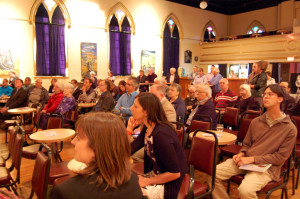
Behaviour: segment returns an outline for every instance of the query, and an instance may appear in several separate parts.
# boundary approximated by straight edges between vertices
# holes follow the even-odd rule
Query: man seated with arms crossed
[[[226,107],[230,104],[235,104],[238,98],[236,94],[232,92],[229,88],[229,83],[227,79],[225,78],[224,78],[219,81],[220,85],[221,91],[217,93],[216,97],[215,98],[215,104],[216,108],[221,110],[222,114],[224,112]]]
[[[15,87],[12,92],[10,97],[4,107],[0,109],[0,119],[5,120],[9,119],[13,116],[6,112],[10,109],[12,109],[20,107],[24,107],[26,103],[27,97],[27,93],[22,86],[23,86],[23,80],[19,79],[16,79],[15,82]]]
[[[36,82],[34,86],[31,86],[26,90],[28,94],[28,107],[35,107],[40,106],[44,107],[44,105],[46,105],[49,99],[49,94],[47,90],[42,86],[42,80],[38,78],[35,82]]]
[[[291,121],[288,115],[286,115],[282,112],[284,104],[284,100],[286,93],[284,89],[275,84],[266,87],[263,96],[263,102],[267,112],[253,120],[250,125],[246,136],[243,142],[243,146],[238,154],[218,165],[217,164],[215,189],[212,194],[214,199],[225,199],[229,197],[222,183],[222,180],[226,180],[235,175],[242,174],[246,174],[238,189],[241,199],[256,199],[257,197],[256,192],[260,190],[271,181],[278,181],[281,173],[281,168],[291,154],[295,144],[297,134],[297,130],[295,126]],[[240,170],[238,167],[247,164],[254,164],[258,165],[269,164],[273,164],[266,172],[259,172]]]
[[[2,84],[2,86],[0,88],[0,97],[5,96],[3,97],[7,96],[10,96],[13,90],[13,89],[12,87],[8,85],[8,81],[7,79],[3,79]]]
[[[138,86],[138,81],[136,77],[132,77],[132,76],[128,78],[126,82],[126,90],[127,92],[120,97],[115,107],[115,110],[119,110],[124,118],[127,120],[128,120],[131,115],[132,117],[132,114],[130,108],[133,104],[136,96],[138,95],[137,91],[136,91],[139,85]]]

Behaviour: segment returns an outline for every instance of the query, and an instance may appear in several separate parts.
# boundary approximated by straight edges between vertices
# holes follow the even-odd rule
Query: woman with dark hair
[[[109,71],[108,74],[107,80],[109,80],[113,82],[114,84],[115,79],[114,75],[112,71]]]
[[[132,107],[130,108],[133,116],[129,119],[127,129],[129,135],[138,124],[142,123],[143,127],[139,136],[131,144],[132,149],[131,153],[133,154],[144,146],[145,152],[144,169],[149,178],[141,176],[139,176],[139,182],[140,186],[146,188],[144,190],[149,198],[158,198],[173,199],[177,197],[183,177],[188,170],[183,149],[172,124],[167,119],[159,99],[153,93],[140,93],[136,98]]]
[[[79,174],[54,187],[50,198],[61,199],[79,199],[86,198],[117,199],[121,198],[126,199],[142,199],[142,193],[138,183],[138,177],[131,171],[130,154],[130,145],[124,124],[119,117],[111,113],[91,112],[80,117],[76,124],[76,136],[71,142],[75,147],[75,152],[74,156],[75,160],[86,164],[88,166],[76,174]]]
[[[126,82],[123,80],[121,80],[118,85],[118,94],[115,100],[115,101],[119,101],[118,100],[124,93],[126,93]]]

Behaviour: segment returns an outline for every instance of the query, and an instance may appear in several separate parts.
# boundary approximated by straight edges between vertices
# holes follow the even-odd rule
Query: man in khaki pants
[[[296,140],[297,132],[296,128],[288,116],[282,112],[284,105],[284,99],[287,94],[285,90],[274,84],[266,87],[263,96],[264,107],[268,110],[264,114],[252,121],[250,125],[246,136],[243,142],[243,146],[239,154],[235,155],[232,159],[228,159],[217,166],[216,175],[215,188],[212,194],[214,199],[225,199],[229,197],[222,183],[222,180],[226,180],[235,175],[240,174],[245,174],[244,179],[238,189],[241,199],[253,199],[257,198],[256,192],[265,186],[269,182],[273,180],[278,181],[280,177],[281,167],[291,154]],[[265,173],[241,170],[238,167],[246,164],[255,164],[259,165],[266,164],[273,164]]]

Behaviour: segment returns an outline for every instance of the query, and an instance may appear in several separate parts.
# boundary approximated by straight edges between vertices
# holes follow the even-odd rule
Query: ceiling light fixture
[[[206,9],[208,5],[206,1],[205,2],[204,0],[200,2],[199,7],[202,9]]]

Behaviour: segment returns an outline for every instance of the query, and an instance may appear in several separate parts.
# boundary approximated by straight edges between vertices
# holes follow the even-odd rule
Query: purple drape
[[[171,36],[170,28],[169,28],[167,23],[164,30],[163,45],[163,75],[166,76],[170,69],[171,68],[173,67],[177,69],[179,66],[179,34],[177,26],[175,24],[172,37]]]
[[[109,26],[110,32],[110,69],[114,74],[115,75],[130,75],[131,73],[131,34],[130,25],[128,20],[126,16],[124,19],[122,25],[122,30],[120,33],[118,21],[115,15],[114,14],[110,22],[110,28]]]
[[[52,24],[50,24],[48,15],[45,8],[42,3],[38,10],[35,18],[36,32],[37,53],[36,54],[36,63],[37,75],[44,76],[65,76],[66,59],[65,56],[65,36],[64,29],[65,27],[63,14],[58,6],[53,13]]]

